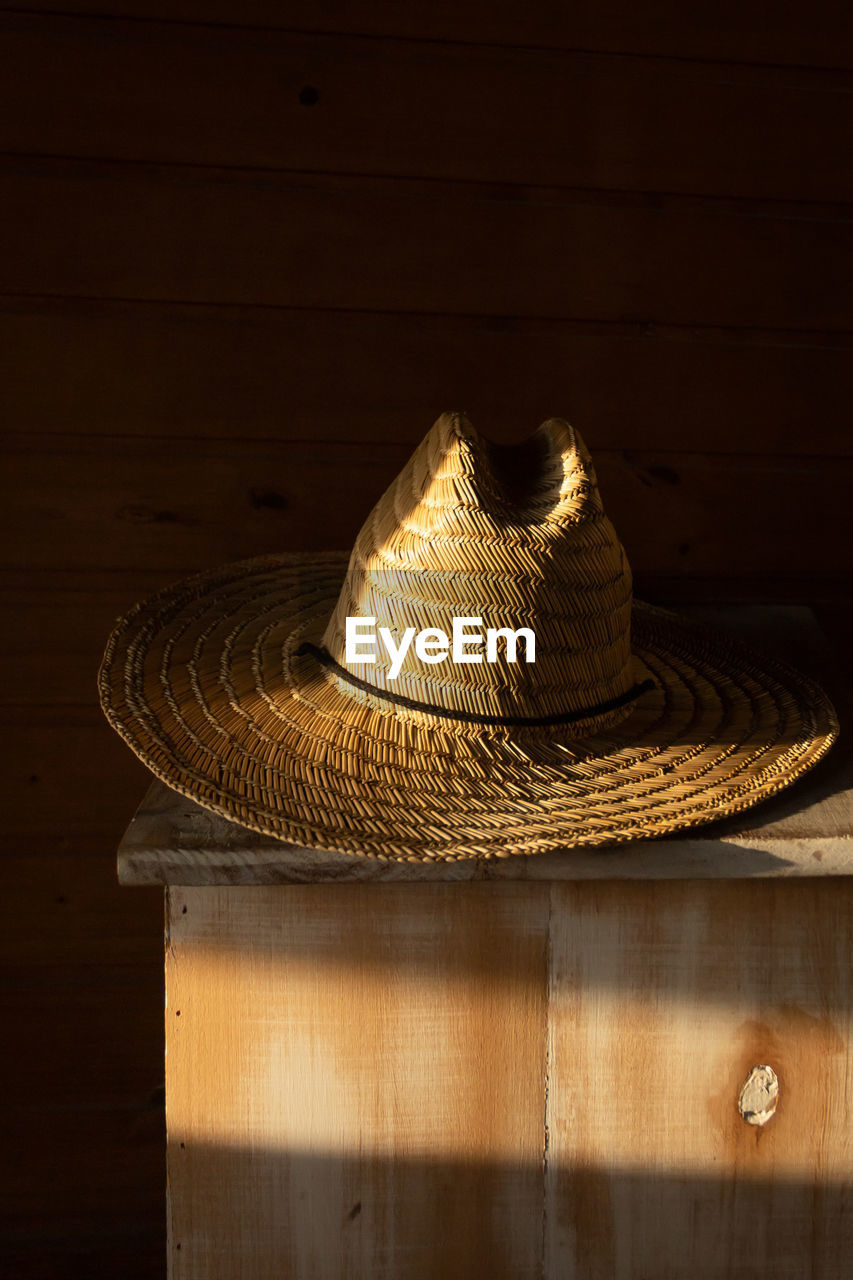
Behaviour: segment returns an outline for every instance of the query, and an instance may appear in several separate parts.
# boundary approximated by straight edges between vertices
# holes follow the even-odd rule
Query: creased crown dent
[[[367,518],[355,542],[345,582],[322,641],[333,657],[353,674],[375,686],[432,705],[490,715],[542,717],[607,702],[626,692],[634,682],[630,645],[632,577],[624,551],[603,508],[591,459],[579,433],[561,418],[548,419],[521,446],[498,447],[481,438],[463,413],[443,413]],[[536,664],[525,663],[521,644],[517,663],[509,663],[501,646],[497,662],[423,664],[411,645],[396,680],[388,682],[390,662],[383,646],[377,644],[375,664],[345,662],[346,616],[373,617],[399,639],[406,628],[439,628],[450,636],[454,617],[482,616],[484,628],[531,628],[536,636]],[[613,725],[631,713],[627,706],[573,727],[574,736]]]

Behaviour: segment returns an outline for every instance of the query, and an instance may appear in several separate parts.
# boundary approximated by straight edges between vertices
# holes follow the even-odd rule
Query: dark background
[[[366,512],[441,410],[462,408],[487,437],[516,441],[552,414],[579,426],[596,459],[604,499],[634,566],[638,595],[664,600],[809,602],[839,635],[850,619],[851,373],[853,58],[848,4],[721,3],[697,8],[680,0],[548,2],[429,0],[277,4],[270,0],[52,0],[4,10],[0,96],[0,348],[3,354],[4,693],[3,1161],[1,1273],[17,1277],[160,1277],[164,1269],[165,1192],[162,1069],[162,900],[158,892],[117,888],[113,853],[149,776],[103,720],[94,697],[97,665],[114,618],[151,589],[216,562],[277,549],[348,547]]]

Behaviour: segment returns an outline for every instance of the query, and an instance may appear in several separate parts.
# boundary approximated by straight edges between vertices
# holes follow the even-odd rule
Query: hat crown
[[[327,651],[350,675],[387,694],[468,717],[535,720],[566,713],[576,716],[573,732],[578,736],[615,724],[630,713],[630,706],[606,707],[625,698],[634,681],[630,640],[632,577],[625,553],[603,508],[592,461],[578,432],[562,419],[548,419],[521,445],[501,448],[482,439],[462,413],[445,413],[439,418],[363,524],[352,551],[347,575],[322,641]],[[393,678],[393,655],[380,641],[374,646],[375,662],[346,660],[346,618],[376,619],[362,632],[388,630],[398,647],[407,629],[441,631],[451,638],[455,619],[481,617],[479,632],[528,629],[535,633],[535,662],[527,662],[525,641],[518,642],[513,663],[506,643],[499,641],[490,663],[484,645],[469,644],[465,652],[482,655],[480,662],[423,661],[411,640]]]

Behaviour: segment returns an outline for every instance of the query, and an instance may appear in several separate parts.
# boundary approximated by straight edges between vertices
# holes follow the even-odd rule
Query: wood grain
[[[149,993],[158,991],[158,977],[151,981],[150,966],[161,959],[160,935],[163,895],[155,889],[135,895],[124,894],[116,879],[113,849],[87,850],[83,840],[79,840],[72,859],[58,852],[30,858],[14,850],[12,841],[3,843],[3,865],[8,875],[4,899],[14,931],[0,935],[0,965],[15,972],[15,989],[4,990],[4,999],[14,1000],[22,1013],[25,1002],[40,991],[43,999],[56,994],[57,962],[61,958],[66,976],[61,985],[82,1000],[91,1001],[93,1017],[98,1014],[93,1001],[102,984],[114,983],[131,988],[148,978]],[[111,1083],[126,1099],[125,1088],[137,1089],[139,1084],[117,1075]],[[102,1047],[106,1056],[121,1048],[120,1038]],[[80,1063],[79,1071],[100,1072],[98,1063]],[[9,1063],[9,1069],[20,1070],[17,1064]],[[45,1060],[40,1069],[50,1069]]]
[[[850,593],[846,556],[830,556],[848,495],[850,170],[837,159],[848,152],[851,65],[848,6],[817,0],[807,19],[791,6],[724,2],[702,12],[672,1],[338,0],[331,5],[244,0],[6,0],[1,147],[35,152],[0,162],[4,220],[0,343],[6,445],[2,598],[4,771],[3,1059],[7,1066],[0,1271],[21,1280],[142,1280],[163,1273],[162,983],[157,889],[127,894],[114,881],[113,848],[150,775],[111,733],[95,704],[94,676],[110,624],[133,601],[196,566],[295,542],[333,492],[341,536],[369,500],[365,467],[344,478],[360,449],[373,482],[446,405],[460,405],[495,439],[513,439],[551,413],[569,414],[597,448],[633,456],[615,498],[702,529],[721,503],[753,538],[763,560],[746,563],[734,536],[674,555],[674,527],[638,573],[639,593],[832,600],[832,618]],[[278,983],[280,952],[250,961],[225,952],[210,969],[216,989],[234,995],[262,973],[264,1003],[238,1003],[225,1059],[256,1082],[255,1017],[275,1044],[277,1001],[316,997],[339,1016],[328,1042],[355,1045],[348,992],[368,1008],[365,1031],[385,1034],[386,1058],[404,1099],[370,1091],[374,1060],[356,1060],[362,1097],[391,1116],[408,1116],[410,1061],[392,1027],[434,1052],[400,1012],[426,972],[448,976],[463,998],[430,1023],[437,1045],[425,1074],[422,1133],[438,1115],[443,1142],[458,1128],[478,1160],[447,1152],[427,1163],[401,1142],[390,1163],[373,1152],[369,1175],[385,1199],[346,1199],[360,1185],[365,1161],[339,1164],[331,1179],[342,1215],[304,1213],[315,1188],[329,1184],[327,1159],[268,1149],[256,1128],[232,1143],[198,1141],[173,1153],[220,1205],[228,1183],[267,1187],[243,1204],[247,1224],[294,1202],[302,1252],[345,1236],[356,1276],[370,1275],[370,1234],[393,1228],[393,1182],[408,1196],[396,1218],[398,1254],[409,1234],[430,1233],[453,1249],[457,1274],[523,1276],[541,1260],[542,1166],[528,1163],[535,1109],[513,1070],[541,1067],[541,1012],[548,997],[539,924],[533,936],[495,944],[489,921],[475,911],[475,930],[490,946],[466,941],[469,907],[458,904],[413,967],[397,975],[391,963],[403,926],[368,913],[339,930],[357,967],[378,954],[387,966],[320,988],[332,968],[310,972],[310,929],[290,933],[306,944],[294,971],[302,987]],[[593,1277],[605,1256],[608,1224],[628,1205],[694,1228],[751,1261],[759,1244],[742,1239],[745,1218],[771,1205],[785,1268],[835,1280],[848,1223],[843,1184],[794,1176],[749,1182],[735,1161],[725,1176],[586,1168],[558,1188],[551,1253],[565,1276],[578,1256]],[[762,1009],[756,1020],[775,1032],[747,1046],[769,1056],[784,1040],[783,1121],[792,1060],[820,1084],[836,1082],[835,1044]],[[775,937],[791,941],[788,965],[816,960],[812,908],[804,945],[760,892],[744,928],[771,952]],[[639,1081],[658,1081],[657,1049],[636,1027],[636,984],[621,1010]],[[823,921],[844,928],[847,880],[828,880]],[[399,886],[411,890],[547,892],[548,885]],[[505,1110],[524,1097],[515,1155],[500,1135]],[[744,985],[730,961],[705,950],[709,974],[727,972],[736,991]],[[786,520],[779,555],[768,557],[763,523]],[[815,1012],[812,989],[792,977],[804,1009],[837,1025],[835,1012]],[[834,1099],[819,1156],[844,1132]],[[832,965],[820,962],[828,1002],[840,999]],[[464,1116],[495,1117],[494,1129],[478,1136]],[[322,1056],[308,1082],[324,1105]],[[429,1274],[422,1253],[397,1274]],[[724,487],[725,454],[745,455]],[[659,1023],[692,1035],[681,1011]],[[446,1101],[448,1079],[462,1082],[462,1103]],[[283,467],[288,442],[302,441],[293,468]],[[703,455],[698,468],[673,463],[674,455]],[[776,457],[766,482],[756,459]]]
[[[144,573],[132,577],[119,573],[112,584],[96,574],[83,575],[83,580],[65,584],[52,574],[43,581],[34,581],[32,575],[11,574],[4,582],[0,579],[0,611],[15,618],[15,629],[3,639],[2,649],[7,668],[15,673],[13,686],[6,689],[0,710],[0,722],[30,721],[31,726],[36,714],[51,717],[51,726],[55,732],[58,720],[65,729],[75,723],[94,723],[97,700],[96,677],[107,638],[118,617],[158,586],[166,584],[161,575],[153,577]]]
[[[3,1120],[3,1140],[7,1150],[17,1153],[14,1160],[5,1161],[1,1179],[4,1226],[0,1255],[7,1274],[37,1278],[85,1275],[96,1280],[109,1280],[118,1272],[132,1280],[149,1280],[164,1273],[161,1223],[163,1214],[163,1106],[147,1109],[86,1107],[79,1096],[62,1109],[40,1104],[6,1108]],[[32,1034],[40,1035],[38,1023],[24,1024]],[[3,1051],[11,1052],[11,1044],[4,1036]],[[133,1213],[127,1211],[128,1201],[133,1201]],[[83,1042],[78,1051],[84,1053],[88,1044]]]
[[[536,887],[499,898],[475,886],[462,898],[452,886],[433,886],[429,900],[414,901],[409,887],[376,891],[363,887],[325,890],[183,890],[170,894],[167,966],[167,1085],[170,1263],[174,1280],[246,1277],[371,1275],[378,1278],[488,1275],[513,1280],[538,1277],[542,1234],[542,1100],[544,1083],[547,893]],[[496,975],[489,959],[497,949],[508,961]]]
[[[0,512],[0,530],[9,548],[18,544],[19,566],[31,572],[87,566],[91,572],[142,569],[172,578],[221,562],[274,551],[348,548],[376,500],[392,481],[430,423],[412,422],[400,444],[337,444],[334,449],[310,441],[148,440],[144,438],[42,435],[6,437],[6,497]],[[853,462],[844,456],[828,462],[813,457],[600,450],[589,436],[605,504],[635,571],[674,575],[776,573],[849,573],[853,548],[847,540],[846,502],[853,482]]]
[[[545,1275],[600,1280],[626,1280],[640,1273],[706,1279],[769,1274],[791,1280],[809,1273],[827,1280],[843,1273],[853,1242],[845,1188],[853,1169],[849,1100],[851,885],[830,882],[787,884],[554,885],[552,891]],[[770,1063],[779,1077],[779,1106],[765,1129],[751,1128],[738,1115],[737,1098],[751,1068]]]
[[[21,856],[14,834],[3,833],[4,913],[0,958],[0,1038],[7,1103],[1,1125],[6,1159],[0,1172],[3,1226],[0,1235],[0,1267],[5,1275],[42,1279],[78,1275],[104,1280],[119,1273],[135,1280],[162,1274],[164,1197],[162,1173],[165,1140],[162,1047],[162,892],[123,893],[117,884],[108,843],[96,854],[82,841],[59,856],[54,812],[53,850],[46,856]],[[66,843],[74,820],[65,829]]]
[[[577,849],[531,856],[517,855],[493,861],[466,859],[456,863],[387,863],[297,846],[253,833],[206,810],[158,782],[152,783],[118,849],[119,880],[126,885],[189,885],[193,886],[421,882],[662,880],[845,876],[853,874],[853,765],[839,756],[817,774],[799,783],[792,793],[771,801],[743,817],[660,840],[637,843],[592,853]]]
[[[853,226],[841,206],[752,206],[747,202],[599,192],[315,174],[300,175],[11,157],[0,162],[0,191],[10,248],[0,271],[0,292],[207,303],[557,318],[801,330],[845,329],[850,324],[846,299],[853,288]]]
[[[9,356],[3,391],[7,428],[16,432],[78,435],[301,440],[315,436],[333,452],[337,443],[408,441],[447,404],[462,405],[487,436],[509,442],[555,413],[577,423],[598,448],[701,449],[736,453],[742,450],[822,454],[845,453],[849,434],[848,402],[853,398],[853,335],[670,327],[625,323],[289,310],[0,297],[0,343]]]
[[[802,200],[850,199],[853,177],[837,158],[853,149],[852,77],[846,73],[604,55],[325,35],[58,16],[8,15],[0,21],[8,71],[0,83],[0,151],[128,160],[512,183],[568,186]],[[312,106],[299,99],[307,83],[318,98]]]
[[[277,0],[242,0],[238,14],[240,25],[301,31],[390,36],[423,40],[605,51],[609,53],[665,55],[678,59],[729,59],[746,62],[836,67],[853,66],[849,38],[849,9],[839,0],[819,0],[810,7],[808,23],[796,6],[784,7],[756,0],[747,5],[729,0],[708,9],[687,8],[677,0],[651,0],[640,9],[628,0],[613,0],[605,8],[594,0],[582,0],[569,6],[549,0],[537,0],[520,8],[511,0],[470,0],[463,6],[447,0],[414,0],[404,6],[393,0],[342,0],[320,7],[308,0],[290,0],[285,7]],[[2,0],[0,8],[24,12],[76,13],[89,17],[93,12],[137,18],[236,25],[233,0],[112,0],[97,6],[90,0]]]
[[[32,706],[18,718],[12,732],[7,718],[4,734],[15,745],[0,783],[0,802],[14,817],[4,829],[3,847],[11,853],[79,855],[84,852],[107,853],[117,846],[127,820],[150,778],[144,766],[126,749],[116,750],[117,742],[94,699],[83,711],[49,708],[49,715],[39,715]]]
[[[850,883],[808,884],[658,884],[334,886],[171,890],[167,966],[167,1098],[170,1192],[170,1273],[175,1280],[278,1276],[324,1280],[346,1274],[476,1277],[480,1275],[629,1280],[644,1274],[736,1280],[746,1274],[835,1280],[853,1243],[844,1197],[853,1159],[847,1099],[850,1089]],[[742,1083],[757,1063],[771,1063],[781,1082],[778,1112],[763,1130],[745,1125],[736,1108]]]

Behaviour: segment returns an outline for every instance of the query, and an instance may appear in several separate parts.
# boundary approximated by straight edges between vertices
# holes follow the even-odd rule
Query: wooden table
[[[604,851],[443,864],[388,864],[308,851],[254,835],[153,784],[118,855],[122,882],[167,885],[166,1016],[170,1274],[177,1280],[362,1280],[613,1280],[842,1279],[853,1274],[851,991],[853,904],[850,764],[839,746],[810,777],[749,814],[677,837]],[[727,611],[721,620],[810,660],[819,641],[808,611]]]

